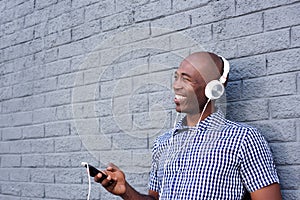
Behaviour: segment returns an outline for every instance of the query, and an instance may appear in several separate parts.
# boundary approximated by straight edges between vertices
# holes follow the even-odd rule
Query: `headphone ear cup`
[[[219,98],[223,95],[225,88],[224,90],[224,85],[218,80],[214,80],[210,81],[206,86],[205,89],[205,94],[208,99],[215,100]]]

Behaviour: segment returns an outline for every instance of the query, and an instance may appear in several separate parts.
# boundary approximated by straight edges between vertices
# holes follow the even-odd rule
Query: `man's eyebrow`
[[[190,75],[186,73],[181,73],[182,76],[186,76],[190,78],[191,78],[191,75]],[[178,75],[179,74],[176,70],[174,73],[174,75]]]

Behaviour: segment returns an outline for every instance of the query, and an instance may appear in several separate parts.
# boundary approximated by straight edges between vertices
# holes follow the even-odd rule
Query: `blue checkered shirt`
[[[149,189],[155,191],[159,192],[159,200],[165,200],[238,200],[242,199],[246,192],[251,192],[274,183],[279,183],[279,181],[270,150],[267,143],[261,134],[255,129],[247,125],[235,123],[225,119],[222,113],[219,111],[212,114],[193,128],[183,126],[183,119],[178,123],[175,129],[168,132],[157,138],[154,144],[152,158],[152,165],[150,175]]]

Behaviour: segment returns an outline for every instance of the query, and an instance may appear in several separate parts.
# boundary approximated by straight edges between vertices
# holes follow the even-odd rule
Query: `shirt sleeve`
[[[160,186],[158,176],[158,167],[159,163],[158,156],[158,147],[159,145],[157,140],[154,144],[152,151],[152,160],[150,173],[149,184],[149,190],[152,190],[158,192],[160,191]]]
[[[255,129],[249,128],[245,136],[241,149],[241,176],[244,184],[246,188],[249,192],[253,192],[264,187],[269,185],[273,183],[279,183],[279,179],[277,174],[275,165],[272,156],[270,149],[267,142],[261,134]]]

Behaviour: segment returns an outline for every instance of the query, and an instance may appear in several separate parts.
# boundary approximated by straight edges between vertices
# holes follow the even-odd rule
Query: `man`
[[[116,166],[111,164],[104,172],[109,176],[100,183],[110,192],[123,198],[129,200],[171,200],[175,199],[188,200],[239,200],[244,198],[249,191],[252,200],[281,200],[281,195],[279,182],[269,147],[263,137],[254,128],[226,120],[221,111],[216,108],[214,99],[217,99],[219,94],[212,94],[213,92],[222,93],[222,89],[214,91],[206,85],[210,82],[217,79],[217,84],[226,84],[227,73],[229,69],[225,59],[209,52],[196,52],[184,59],[175,73],[175,79],[173,85],[175,96],[176,112],[187,114],[173,129],[157,138],[154,145],[148,195],[141,194],[135,190],[127,183],[124,173]],[[97,183],[101,179],[101,173],[94,178]]]

